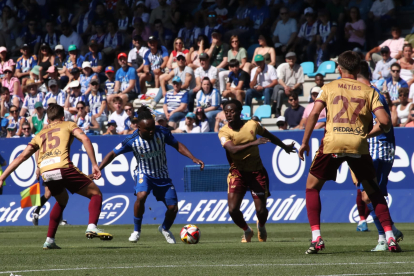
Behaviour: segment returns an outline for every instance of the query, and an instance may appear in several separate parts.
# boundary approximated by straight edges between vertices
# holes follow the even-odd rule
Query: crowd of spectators
[[[137,99],[144,101],[154,109],[157,124],[185,133],[218,131],[226,122],[221,103],[228,98],[236,98],[245,105],[251,106],[255,98],[272,107],[279,129],[303,129],[315,98],[323,82],[322,74],[315,77],[316,86],[310,92],[309,105],[305,108],[299,104],[298,97],[303,95],[304,74],[300,62],[312,61],[316,66],[346,50],[367,51],[365,58],[373,70],[373,85],[388,93],[387,97],[393,105],[393,125],[410,126],[414,121],[411,115],[411,103],[414,97],[413,55],[414,35],[410,34],[404,39],[395,16],[395,3],[391,0],[237,0],[205,0],[194,10],[189,10],[184,0],[78,0],[67,2],[52,0],[0,0],[0,79],[1,83],[0,114],[2,137],[25,137],[37,134],[47,122],[46,108],[57,103],[65,108],[65,119],[73,121],[88,134],[114,135],[131,133],[137,129],[137,116],[132,103]],[[391,38],[378,45],[386,30],[391,30]],[[145,95],[149,87],[159,89],[155,95]],[[317,128],[325,127],[322,113]],[[155,109],[163,97],[163,109]],[[288,107],[282,115],[282,106],[287,100]]]

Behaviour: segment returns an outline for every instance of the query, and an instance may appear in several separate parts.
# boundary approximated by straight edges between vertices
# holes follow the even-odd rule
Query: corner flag
[[[34,206],[39,206],[41,205],[40,194],[40,185],[41,184],[37,183],[33,185],[21,192],[20,191],[21,198],[22,196],[21,203],[21,208],[29,207]]]

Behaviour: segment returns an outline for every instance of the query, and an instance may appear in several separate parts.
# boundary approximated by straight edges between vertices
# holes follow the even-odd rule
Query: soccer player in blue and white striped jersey
[[[388,196],[387,188],[388,176],[391,171],[393,165],[395,153],[395,141],[394,130],[392,126],[388,133],[384,133],[379,127],[375,116],[373,113],[373,129],[368,135],[369,147],[369,151],[373,161],[376,172],[376,177],[381,191],[384,196]],[[371,202],[360,183],[354,178],[354,183],[358,182],[357,186],[361,191],[361,198],[367,205],[371,215],[378,230],[379,238],[377,246],[370,251],[387,251],[388,249],[387,243],[384,230],[379,220],[374,211],[374,208]],[[368,85],[370,85],[369,78],[370,80],[368,66],[366,62],[362,60],[361,65],[361,70],[358,76],[358,81]],[[392,117],[385,97],[380,93],[378,89],[374,88],[379,94],[379,98],[389,116]],[[392,224],[392,228],[396,242],[402,241],[404,235]],[[362,226],[364,222],[360,222],[357,229]],[[358,203],[358,197],[357,200],[357,205],[362,205]],[[366,231],[368,230],[365,222]],[[360,207],[358,209],[361,215]]]
[[[159,231],[163,234],[168,243],[175,243],[174,236],[169,230],[173,223],[178,211],[176,190],[168,173],[165,144],[169,145],[173,147],[181,154],[189,158],[195,163],[200,165],[200,169],[204,169],[204,163],[200,160],[194,157],[188,149],[184,145],[177,141],[168,129],[160,126],[156,126],[153,115],[148,107],[143,106],[138,109],[138,129],[132,134],[127,136],[124,141],[106,156],[100,165],[100,170],[104,169],[118,155],[132,151],[137,161],[137,166],[134,172],[135,184],[134,193],[137,197],[134,207],[134,230],[129,239],[130,242],[136,242],[140,239],[141,226],[145,208],[144,205],[147,197],[151,191],[158,201],[162,201],[167,208],[163,224],[159,227]]]

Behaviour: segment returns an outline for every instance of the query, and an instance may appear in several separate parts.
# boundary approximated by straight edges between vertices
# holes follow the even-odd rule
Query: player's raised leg
[[[244,232],[244,234],[242,237],[242,243],[251,242],[251,238],[252,238],[254,234],[252,229],[248,226],[243,216],[243,214],[240,210],[240,207],[245,194],[246,193],[230,193],[232,192],[228,193],[228,200],[229,214],[236,225],[241,228]],[[230,185],[231,181],[229,184]]]
[[[141,191],[136,193],[137,198],[134,204],[134,231],[129,238],[129,241],[135,243],[139,240],[141,231],[141,227],[142,223],[143,215],[145,211],[145,205],[146,199],[149,193],[145,191]]]
[[[62,217],[63,211],[65,208],[69,198],[66,189],[63,188],[59,190],[61,191],[61,192],[54,196],[56,200],[56,202],[50,214],[50,218],[47,236],[46,240],[43,246],[43,249],[61,249],[60,247],[56,245],[55,240],[55,235]]]

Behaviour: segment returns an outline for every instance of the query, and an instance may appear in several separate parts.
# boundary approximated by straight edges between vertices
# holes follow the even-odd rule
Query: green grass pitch
[[[310,244],[310,232],[308,224],[267,224],[268,242],[258,243],[256,231],[251,243],[247,244],[240,243],[242,232],[235,224],[198,225],[201,231],[200,244],[192,245],[183,244],[179,239],[179,231],[183,225],[174,225],[171,229],[178,242],[174,245],[167,244],[164,238],[157,230],[158,225],[143,225],[141,239],[135,244],[129,243],[128,238],[133,229],[132,225],[107,226],[102,228],[115,236],[112,241],[102,241],[98,239],[89,240],[84,236],[85,226],[60,226],[55,240],[62,250],[41,250],[46,236],[47,228],[43,226],[35,227],[0,227],[0,276],[13,274],[18,275],[89,275],[204,275],[414,275],[414,235],[413,224],[396,224],[406,236],[401,243],[403,253],[377,252],[369,252],[377,243],[377,235],[374,224],[368,225],[372,231],[363,233],[355,231],[356,224],[322,224],[322,232],[327,249],[315,255],[304,255]],[[254,230],[256,225],[250,225]]]

